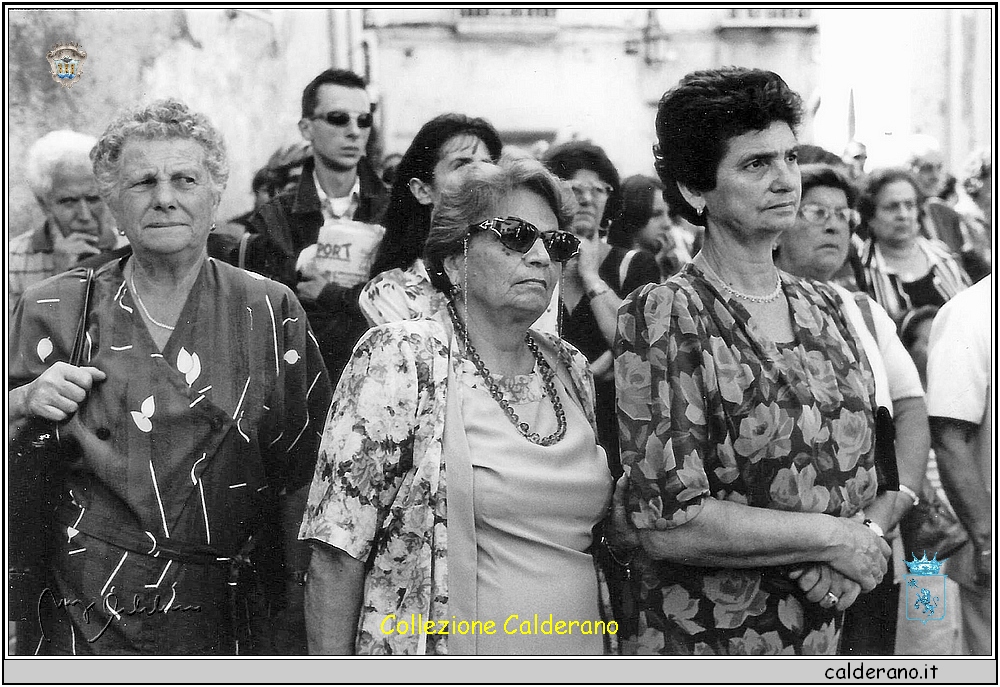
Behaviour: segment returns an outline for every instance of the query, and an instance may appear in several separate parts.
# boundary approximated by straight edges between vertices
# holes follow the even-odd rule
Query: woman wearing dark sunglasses
[[[474,163],[443,188],[433,216],[424,254],[432,282],[448,299],[447,309],[429,318],[376,326],[361,339],[335,393],[299,537],[312,542],[313,552],[306,589],[307,624],[311,653],[420,654],[599,654],[613,651],[616,627],[608,613],[606,587],[592,557],[593,528],[603,521],[613,489],[603,450],[596,444],[592,381],[584,356],[557,337],[528,329],[548,304],[565,262],[577,253],[579,240],[565,229],[573,222],[572,201],[556,178],[534,159],[502,157],[497,165]]]
[[[626,510],[641,545],[618,554],[631,556],[636,628],[625,644],[628,653],[725,655],[835,654],[845,609],[882,580],[891,550],[866,512],[878,489],[874,458],[875,398],[871,371],[851,328],[836,307],[839,298],[826,286],[780,273],[773,263],[772,245],[781,232],[794,230],[801,195],[795,129],[801,120],[801,100],[776,73],[732,67],[690,73],[660,99],[656,120],[655,166],[668,200],[692,223],[706,228],[702,250],[665,284],[643,287],[629,296],[619,311],[615,358],[622,459],[627,472]]]

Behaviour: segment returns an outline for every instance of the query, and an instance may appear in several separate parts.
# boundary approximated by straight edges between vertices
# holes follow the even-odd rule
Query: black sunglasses
[[[315,120],[320,119],[325,121],[331,125],[340,127],[347,126],[350,122],[352,117],[350,112],[335,110],[321,115],[314,115],[311,119]],[[368,112],[364,112],[356,114],[356,123],[359,128],[370,128],[373,124],[374,119],[372,113]]]
[[[556,231],[542,232],[535,226],[517,217],[493,218],[469,226],[469,233],[488,230],[494,232],[504,247],[525,255],[540,236],[551,260],[562,263],[567,261],[578,254],[580,242],[576,236],[566,231]]]

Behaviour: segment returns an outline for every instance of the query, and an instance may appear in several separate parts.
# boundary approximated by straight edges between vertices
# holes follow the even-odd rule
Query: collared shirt
[[[313,181],[315,185],[321,208],[325,221],[344,218],[352,220],[360,202],[360,176],[356,175],[354,184],[348,195],[340,197],[330,198],[323,189],[315,170],[313,170]]]
[[[54,250],[56,241],[56,237],[51,223],[47,221],[34,230],[22,233],[9,241],[8,248],[8,315],[12,315],[15,306],[21,295],[30,286],[56,274],[62,270],[57,263]],[[102,251],[109,251],[117,247],[116,241],[117,235],[112,231],[101,236],[98,246]]]

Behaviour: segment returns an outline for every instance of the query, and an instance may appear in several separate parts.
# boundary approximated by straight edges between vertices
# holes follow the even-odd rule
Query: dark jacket
[[[241,264],[237,254],[236,264],[285,284],[295,292],[299,277],[295,264],[302,249],[317,242],[319,231],[325,221],[313,177],[314,163],[311,159],[304,167],[301,179],[295,190],[272,199],[254,213]],[[316,300],[300,298],[319,346],[332,381],[336,384],[355,344],[368,327],[358,305],[358,297],[363,283],[351,288],[328,284]],[[379,223],[388,203],[388,191],[366,159],[362,159],[358,167],[360,194],[359,205],[352,219],[362,222]]]

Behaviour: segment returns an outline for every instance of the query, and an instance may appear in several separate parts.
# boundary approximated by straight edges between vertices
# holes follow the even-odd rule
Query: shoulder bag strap
[[[869,299],[866,294],[860,293],[856,293],[854,297],[857,305],[861,313],[866,325],[876,342],[878,342],[879,339],[871,309]]]
[[[87,268],[84,279],[85,283],[81,310],[69,363],[78,367],[82,359],[83,348],[86,340],[87,318],[91,296],[93,291],[94,273],[94,268]]]

